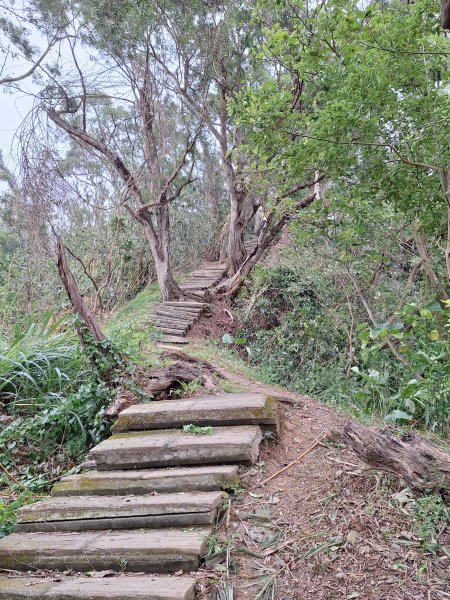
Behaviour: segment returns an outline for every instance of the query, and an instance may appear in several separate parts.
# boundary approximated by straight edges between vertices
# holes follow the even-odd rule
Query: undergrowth
[[[418,285],[401,307],[396,306],[403,283],[400,277],[385,277],[382,308],[375,312],[377,323],[370,322],[359,297],[343,273],[339,281],[332,271],[312,269],[310,263],[302,264],[290,259],[272,268],[259,267],[255,272],[252,285],[241,299],[242,329],[239,334],[239,346],[245,346],[248,361],[265,381],[317,397],[323,401],[343,406],[360,418],[383,417],[387,422],[424,428],[447,436],[447,417],[450,412],[450,304],[441,304],[423,293]],[[371,300],[375,305],[377,291]]]
[[[0,413],[2,418],[0,433],[1,496],[0,505],[0,536],[9,532],[16,507],[33,499],[35,494],[45,493],[54,481],[81,461],[89,449],[109,435],[109,425],[103,418],[104,411],[114,397],[116,386],[132,378],[133,369],[122,352],[107,340],[99,343],[87,335],[85,347],[81,350],[72,332],[76,323],[72,319],[64,318],[53,324],[49,315],[44,322],[30,322],[21,332],[16,330],[14,338],[2,340],[3,353],[0,357]]]

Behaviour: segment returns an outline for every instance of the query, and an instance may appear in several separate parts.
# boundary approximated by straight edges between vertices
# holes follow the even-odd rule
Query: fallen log
[[[135,386],[140,388],[140,392],[149,398],[157,399],[170,398],[170,392],[180,387],[182,383],[187,383],[196,380],[209,391],[215,391],[216,387],[212,376],[209,370],[202,364],[196,364],[187,360],[180,360],[164,368],[151,370],[147,369],[137,373],[135,377]],[[142,398],[131,389],[122,387],[118,392],[114,401],[110,407],[105,411],[105,417],[110,418],[116,417],[118,413],[132,405],[142,402]]]
[[[403,480],[412,488],[419,491],[431,490],[443,495],[446,500],[450,500],[450,454],[429,441],[412,432],[407,432],[388,428],[378,429],[365,426],[355,422],[348,422],[341,431],[333,431],[333,438],[338,439],[351,448],[361,459],[374,468],[393,474]]]

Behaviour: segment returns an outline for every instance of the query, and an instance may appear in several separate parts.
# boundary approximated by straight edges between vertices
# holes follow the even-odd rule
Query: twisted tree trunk
[[[55,234],[57,251],[57,266],[59,274],[65,288],[71,304],[76,315],[86,324],[87,330],[82,327],[77,327],[78,334],[83,347],[87,345],[86,335],[88,331],[97,342],[101,342],[106,338],[91,312],[85,304],[77,282],[67,263],[67,258],[65,248],[62,240],[60,236]]]

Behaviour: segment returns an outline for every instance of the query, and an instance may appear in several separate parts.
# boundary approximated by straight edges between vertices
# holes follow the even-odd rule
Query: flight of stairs
[[[51,497],[19,509],[14,533],[0,540],[0,600],[36,598],[60,600],[119,598],[123,600],[192,600],[195,596],[195,577],[185,575],[199,568],[224,499],[224,491],[239,484],[239,466],[256,462],[264,429],[278,431],[278,408],[276,399],[264,395],[248,394],[221,394],[183,400],[156,401],[132,406],[120,414],[113,428],[114,435],[90,450],[97,469],[66,477],[54,486]],[[112,577],[101,577],[102,572]]]
[[[151,313],[156,328],[161,335],[161,343],[187,344],[186,334],[200,316],[210,305],[204,301],[205,292],[217,285],[224,277],[226,273],[226,264],[219,262],[206,263],[191,273],[187,281],[180,285],[180,289],[190,295],[188,299],[176,301],[165,301],[155,306]],[[251,254],[257,245],[257,238],[253,238],[245,243],[246,253]]]

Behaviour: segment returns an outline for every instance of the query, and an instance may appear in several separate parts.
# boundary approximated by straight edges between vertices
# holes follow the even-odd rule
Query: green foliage
[[[194,435],[212,435],[214,431],[214,428],[210,426],[197,426],[193,424],[187,424],[183,426],[183,432],[186,433]]]
[[[33,502],[33,495],[25,491],[20,491],[17,495],[13,495],[11,500],[6,498],[0,499],[0,539],[5,536],[11,533],[16,519],[16,511],[21,507],[32,502]]]
[[[48,319],[43,323],[31,323],[24,333],[18,333],[9,343],[4,339],[4,351],[1,361],[0,397],[6,411],[13,420],[0,431],[0,462],[25,478],[34,477],[35,470],[44,462],[48,464],[47,470],[50,474],[66,468],[68,464],[81,459],[90,448],[108,434],[109,426],[103,419],[103,412],[114,396],[116,387],[132,374],[125,357],[107,340],[99,343],[88,337],[82,353],[70,334],[57,330],[63,326],[61,320],[49,328]]]
[[[179,388],[172,390],[171,395],[178,397],[192,397],[204,388],[202,384],[198,379],[194,379],[188,382],[181,382]]]
[[[424,549],[433,554],[443,553],[448,559],[450,556],[450,546],[441,546],[438,541],[443,538],[443,534],[446,530],[450,521],[450,512],[441,495],[429,494],[418,497],[414,503],[412,516],[414,533],[418,536]]]
[[[446,303],[447,308],[442,309],[438,302],[428,308],[420,308],[414,302],[404,306],[401,312],[397,314],[395,323],[385,323],[374,329],[362,323],[358,329],[362,347],[361,356],[363,363],[369,367],[368,373],[361,372],[358,367],[353,367],[353,371],[361,377],[364,383],[358,399],[367,401],[367,407],[384,413],[386,421],[413,421],[422,424],[429,428],[445,433],[447,428],[447,418],[450,413],[450,304]],[[390,350],[386,348],[387,340],[398,343],[398,351],[406,363],[402,369],[401,380],[391,381],[387,369],[383,375],[378,371],[370,368],[370,364],[388,363]],[[373,406],[376,396],[380,401],[380,406]]]
[[[389,267],[396,276],[386,281],[382,293],[380,286],[372,289],[366,286],[366,301],[376,304],[372,311],[380,315],[380,325],[369,327],[366,321],[367,315],[347,276],[338,279],[336,271],[320,259],[317,239],[311,244],[302,246],[303,264],[298,263],[295,250],[275,268],[259,268],[255,273],[250,296],[243,299],[243,336],[247,339],[249,360],[268,382],[284,385],[300,392],[315,395],[328,402],[341,405],[361,417],[379,416],[392,423],[427,428],[446,436],[447,416],[450,411],[450,363],[449,310],[435,301],[426,307],[420,283],[411,291],[411,301],[395,312],[404,276],[393,265]]]
[[[344,330],[336,326],[336,318],[327,307],[324,297],[328,293],[324,281],[308,281],[305,270],[288,265],[281,265],[273,269],[267,270],[260,269],[258,273],[257,288],[254,293],[256,297],[253,307],[244,324],[244,336],[248,341],[250,362],[261,365],[268,380],[272,383],[281,383],[306,393],[322,395],[335,386],[335,380],[339,371],[345,369],[347,337]]]
[[[155,341],[158,336],[149,313],[152,305],[159,301],[159,290],[157,284],[153,283],[144,290],[138,293],[134,298],[112,313],[105,326],[105,331],[110,339],[120,348],[128,353],[135,360],[141,357],[141,350]]]
[[[8,341],[4,337],[0,343],[0,397],[2,402],[8,402],[11,406],[32,405],[40,402],[41,398],[50,393],[60,393],[77,371],[79,367],[76,339],[66,329],[67,319],[60,319],[52,324],[53,316],[52,312],[42,315],[38,323],[32,317],[26,322],[14,328],[12,336]]]

